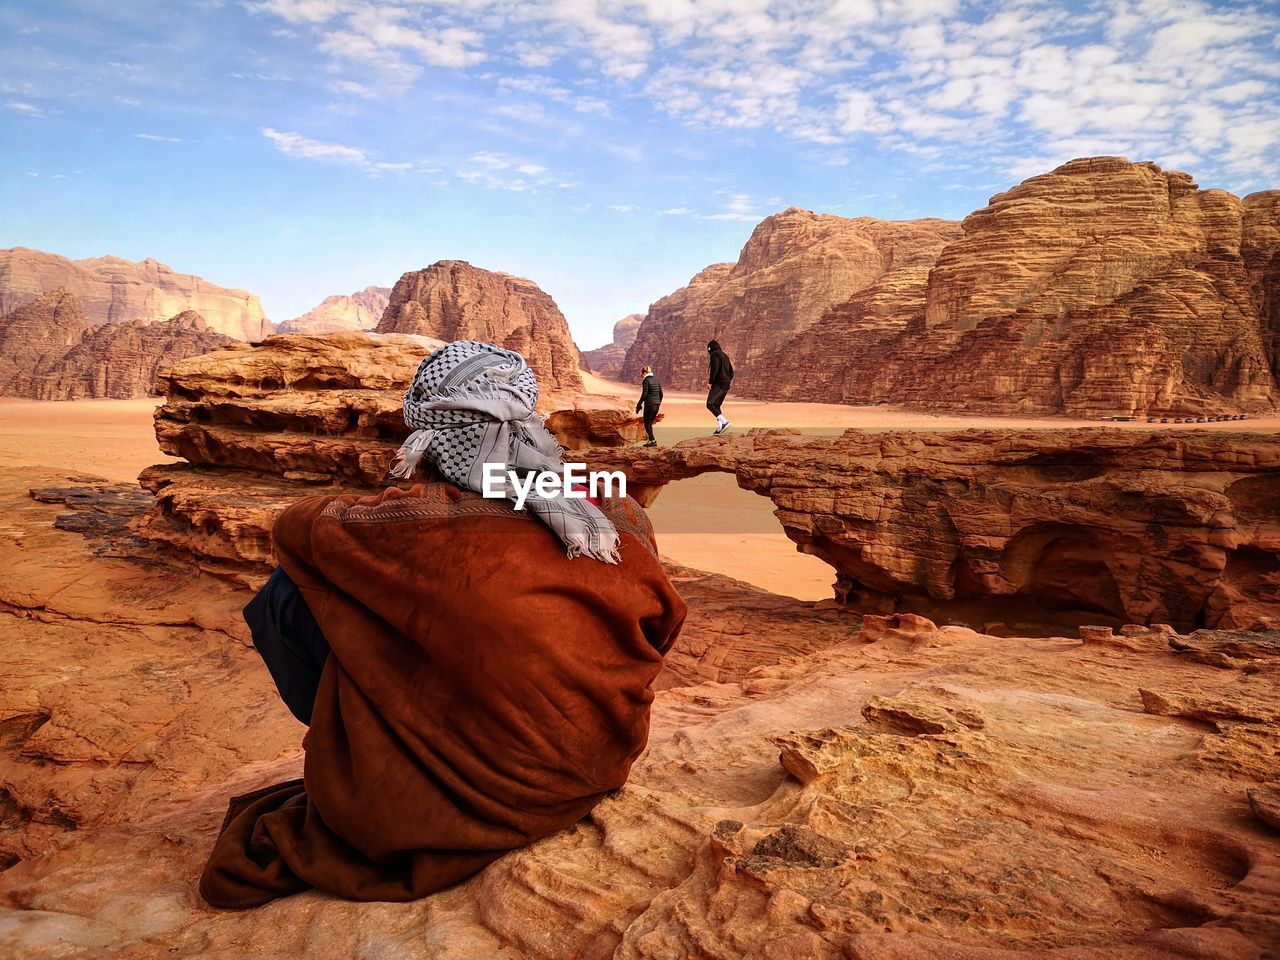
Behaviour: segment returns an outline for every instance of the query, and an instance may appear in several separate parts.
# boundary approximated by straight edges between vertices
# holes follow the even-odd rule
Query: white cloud
[[[183,138],[145,133],[136,133],[132,136],[137,139],[160,142],[179,143],[186,142]]]
[[[629,214],[635,212],[639,209],[636,205],[608,205],[607,209],[613,212],[621,214]]]
[[[929,159],[1008,169],[1056,157],[1061,149],[1103,144],[1134,157],[1196,155],[1207,168],[1249,179],[1280,166],[1280,146],[1263,142],[1280,114],[1280,10],[1261,0],[1215,6],[1201,0],[1084,0],[1077,8],[1042,0],[1003,0],[963,4],[958,0],[545,0],[521,5],[505,0],[462,0],[448,5],[400,0],[256,0],[248,8],[310,38],[337,73],[328,86],[336,93],[364,97],[404,95],[430,71],[494,64],[484,79],[500,91],[536,99],[528,103],[509,101],[490,108],[496,117],[555,125],[539,103],[562,104],[583,118],[628,113],[637,97],[690,127],[731,131],[762,131],[833,147],[870,140],[883,149]]]
[[[693,212],[690,208],[684,207],[673,207],[661,211],[662,215],[669,216],[683,216],[691,214]]]
[[[355,167],[375,176],[385,173],[406,173],[411,172],[430,173],[439,171],[435,168],[407,161],[390,162],[377,160],[364,149],[347,145],[322,141],[307,137],[297,132],[279,131],[272,128],[261,128],[260,132],[279,152],[292,157]]]
[[[45,115],[43,110],[39,107],[31,103],[19,101],[9,101],[5,104],[6,108],[14,112],[33,117],[42,117]]]

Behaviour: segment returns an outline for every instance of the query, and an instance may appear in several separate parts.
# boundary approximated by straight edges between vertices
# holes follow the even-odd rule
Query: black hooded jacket
[[[714,386],[726,388],[730,387],[734,374],[733,368],[729,358],[716,340],[712,340],[708,343],[709,357],[709,371],[708,380]]]

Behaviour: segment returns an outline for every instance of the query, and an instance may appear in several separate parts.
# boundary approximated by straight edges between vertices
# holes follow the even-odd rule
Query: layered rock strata
[[[377,332],[416,334],[441,340],[476,339],[493,342],[523,354],[545,390],[581,390],[583,386],[580,370],[583,358],[574,343],[566,320],[553,300],[531,280],[475,267],[463,261],[443,261],[419,271],[405,273],[393,288],[389,302],[376,328]]]
[[[251,583],[271,560],[269,529],[278,511],[294,499],[335,486],[365,491],[381,487],[390,458],[409,432],[402,417],[402,395],[422,359],[441,342],[416,335],[359,332],[321,335],[275,335],[257,346],[237,345],[174,365],[160,378],[165,401],[156,411],[155,428],[161,450],[188,462],[145,470],[140,481],[156,494],[156,507],[140,526],[145,536],[172,544],[235,577]],[[641,425],[620,400],[552,391],[541,396],[539,409],[565,449],[576,451],[634,442],[643,436]]]
[[[253,341],[270,333],[272,328],[257,297],[243,290],[222,287],[197,276],[177,273],[152,258],[136,263],[113,256],[76,260],[22,247],[0,250],[0,314],[8,313],[46,293],[63,289],[79,298],[89,327],[122,322],[145,324],[160,321],[191,309],[201,314],[211,329],[240,340]]]

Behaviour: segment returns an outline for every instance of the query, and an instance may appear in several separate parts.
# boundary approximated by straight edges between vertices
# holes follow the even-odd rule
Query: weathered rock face
[[[792,208],[768,218],[757,226],[734,265],[715,265],[698,275],[686,288],[652,305],[622,368],[622,379],[638,379],[641,366],[651,364],[662,383],[677,389],[700,389],[706,384],[706,341],[717,338],[740,373],[759,369],[737,381],[748,392],[764,394],[768,387],[767,367],[755,363],[817,322],[824,312],[892,273],[913,268],[928,270],[946,243],[960,236],[959,226],[952,221],[933,219],[900,222],[863,218],[850,219]]]
[[[580,371],[582,358],[571,337],[567,322],[553,300],[532,281],[498,272],[481,269],[462,261],[441,261],[423,270],[404,274],[393,289],[388,305],[376,328],[378,332],[416,334],[448,342],[457,339],[477,339],[493,342],[524,355],[545,391],[578,391],[583,387]]]
[[[237,615],[248,594],[106,532],[85,538],[52,527],[93,530],[98,513],[128,515],[129,506],[111,486],[0,470],[0,621],[13,642],[0,647],[1,785],[5,817],[0,846],[0,954],[34,960],[194,956],[270,958],[419,954],[451,960],[748,957],[1034,960],[1259,960],[1280,940],[1280,835],[1273,831],[1280,651],[1276,636],[1199,632],[1186,638],[1133,627],[1050,641],[988,636],[906,615],[859,619],[683,569],[670,571],[691,611],[653,704],[649,744],[625,785],[574,827],[506,856],[463,885],[413,903],[358,904],[308,892],[253,911],[210,910],[194,888],[230,797],[301,773],[303,728],[286,713]]]
[[[85,398],[133,398],[157,392],[158,373],[178,361],[225,347],[235,342],[231,338],[209,330],[202,317],[194,311],[186,311],[168,320],[149,324],[118,323],[104,325],[86,333],[80,341],[56,361],[37,367],[37,372],[15,378],[9,390],[17,395],[44,400],[71,400]]]
[[[64,356],[93,327],[86,318],[78,298],[63,288],[39,296],[34,300],[0,317],[0,391],[7,394],[16,391],[19,378],[35,375],[47,369]]]
[[[645,314],[631,314],[616,323],[613,329],[613,338],[611,343],[598,349],[583,352],[583,356],[588,365],[590,371],[604,377],[616,377],[620,372],[628,350],[635,340],[640,326],[645,317]]]
[[[1063,413],[1079,416],[1169,414],[1270,409],[1276,403],[1275,309],[1280,245],[1280,193],[1254,194],[1245,203],[1221,190],[1199,190],[1187,174],[1107,157],[1077,160],[998,195],[963,222],[964,236],[948,244],[930,271],[907,272],[859,292],[735,381],[741,392],[770,397],[845,402],[901,402],[924,407],[1007,413]]]
[[[94,258],[75,261],[53,254],[20,247],[0,251],[0,314],[5,314],[47,292],[64,289],[78,297],[89,325],[95,327],[106,323],[129,322],[144,324],[163,320],[187,310],[198,311],[211,329],[237,339],[256,340],[271,332],[271,324],[265,317],[258,298],[243,290],[221,287],[197,276],[176,273],[169,267],[151,258],[138,263],[115,257]]]
[[[391,288],[370,286],[350,295],[337,295],[329,296],[313,309],[302,315],[279,324],[278,333],[323,333],[372,329],[377,326],[390,300]]]
[[[915,610],[973,624],[1004,620],[1028,629],[1067,613],[1075,622],[1170,623],[1180,628],[1280,626],[1280,452],[1271,436],[1190,432],[1174,436],[1110,430],[865,434],[852,430],[835,438],[757,431],[744,436],[686,441],[666,449],[591,451],[590,463],[626,471],[631,495],[644,498],[665,482],[713,470],[733,472],[741,486],[770,497],[787,536],[836,568],[839,599],[863,611]]]

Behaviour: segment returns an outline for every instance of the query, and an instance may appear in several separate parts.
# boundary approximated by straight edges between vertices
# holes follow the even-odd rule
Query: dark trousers
[[[653,424],[658,414],[660,405],[656,405],[645,404],[643,410],[643,419],[645,431],[650,442],[656,442],[653,430]]]
[[[262,657],[286,706],[297,719],[309,725],[324,663],[330,652],[330,648],[299,590],[282,568],[277,567],[265,585],[243,610],[244,619],[251,631],[254,645]]]
[[[721,416],[721,405],[725,399],[729,390],[729,385],[713,385],[709,391],[706,403],[707,408],[713,415],[717,417]]]

